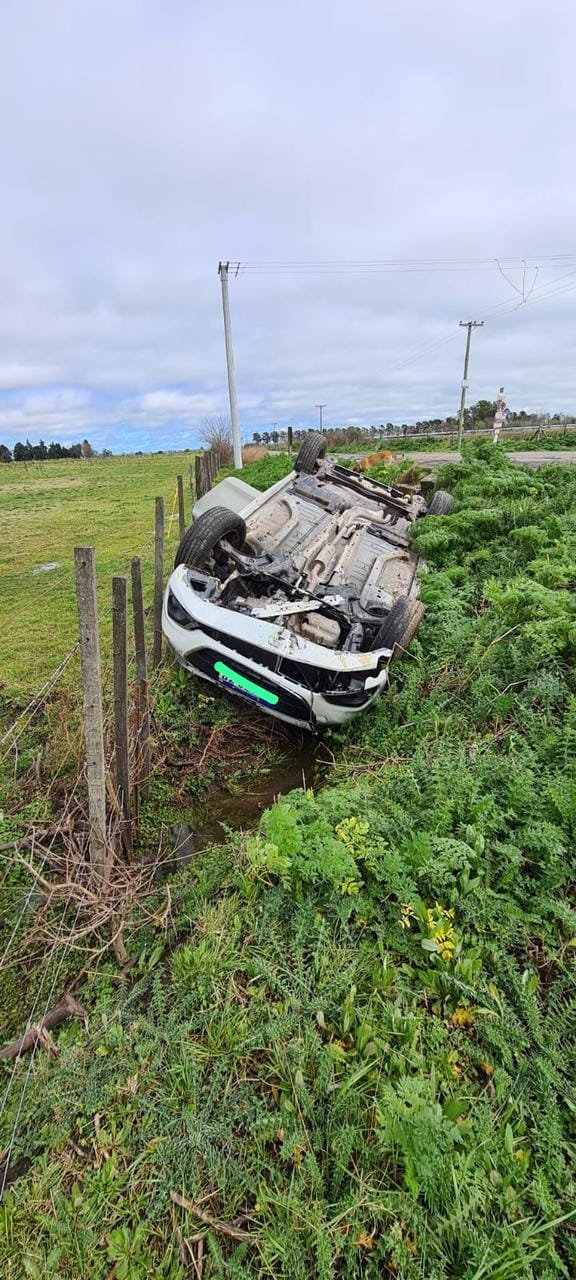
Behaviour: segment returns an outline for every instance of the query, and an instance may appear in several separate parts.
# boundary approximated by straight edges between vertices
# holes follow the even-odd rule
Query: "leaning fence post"
[[[126,578],[122,576],[113,576],[113,668],[116,782],[122,817],[122,840],[128,854],[132,849],[131,829],[128,724],[127,658],[127,599]]]
[[[177,477],[178,503],[179,529],[180,540],[184,536],[185,530],[185,515],[184,494],[183,477],[179,474]]]
[[[138,775],[146,787],[150,772],[150,718],[145,635],[145,621],[140,558],[134,557],[131,563],[132,592],[136,665],[136,673],[139,697],[138,764]]]
[[[156,497],[155,504],[155,566],[154,589],[154,626],[153,665],[155,669],[159,666],[162,656],[162,627],[161,623],[162,615],[163,589],[163,554],[164,532],[164,503],[162,497]]]
[[[103,716],[98,613],[97,606],[95,556],[94,547],[76,547],[74,551],[84,707],[84,728],[90,835],[89,840],[91,870],[94,882],[104,883],[106,868],[106,795]]]

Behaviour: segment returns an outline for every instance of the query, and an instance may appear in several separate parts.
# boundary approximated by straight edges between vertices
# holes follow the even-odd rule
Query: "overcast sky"
[[[195,444],[202,416],[228,412],[218,260],[327,262],[491,259],[492,269],[436,271],[240,272],[230,286],[241,422],[245,435],[277,423],[313,424],[318,400],[327,402],[326,423],[405,421],[453,412],[458,402],[464,341],[458,320],[487,317],[473,338],[469,398],[493,397],[502,382],[514,407],[576,411],[576,184],[574,179],[576,10],[571,0],[526,5],[526,0],[403,0],[293,0],[281,5],[264,0],[8,0],[0,6],[0,440],[88,438],[100,449],[167,448]],[[527,268],[503,262],[528,257]]]

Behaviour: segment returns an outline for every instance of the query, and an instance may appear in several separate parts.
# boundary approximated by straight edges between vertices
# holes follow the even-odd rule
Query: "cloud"
[[[553,260],[572,251],[576,200],[570,167],[576,114],[572,61],[576,14],[567,0],[551,0],[544,25],[539,11],[518,1],[430,5],[418,0],[401,7],[365,0],[352,7],[340,0],[272,6],[258,0],[142,5],[140,0],[79,6],[69,0],[51,7],[25,0],[0,12],[0,116],[4,192],[0,207],[0,437],[12,442],[18,435],[89,435],[95,444],[134,448],[194,442],[202,416],[228,412],[218,262],[229,254],[248,262],[404,260],[397,271],[241,272],[230,286],[240,410],[246,432],[273,422],[315,423],[317,400],[327,401],[326,421],[407,421],[455,410],[464,352],[460,319],[487,318],[473,339],[470,395],[491,397],[502,382],[518,408],[576,409],[575,330],[576,262]],[[496,257],[532,255],[539,270],[531,300],[516,312],[519,295],[497,270]],[[517,288],[528,290],[534,271],[519,264],[507,271]],[[446,270],[413,271],[408,259],[443,259]],[[457,258],[489,260],[473,270],[453,269]]]
[[[175,390],[159,390],[144,395],[140,398],[139,406],[144,413],[157,417],[166,417],[170,418],[202,414],[207,415],[217,412],[219,407],[218,400],[214,397],[209,397],[203,394],[188,394]]]

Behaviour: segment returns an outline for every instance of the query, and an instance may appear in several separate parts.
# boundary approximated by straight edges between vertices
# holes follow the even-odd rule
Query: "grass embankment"
[[[576,679],[576,473],[569,468],[519,469],[485,444],[459,469],[446,469],[441,481],[459,500],[451,517],[421,521],[414,535],[429,567],[421,585],[428,615],[408,658],[396,668],[392,690],[340,741],[331,785],[316,795],[296,791],[269,810],[256,833],[200,854],[174,885],[171,927],[142,933],[136,970],[121,980],[111,967],[89,977],[81,996],[90,1013],[89,1029],[70,1024],[59,1036],[60,1058],[38,1057],[23,1105],[16,1152],[34,1159],[28,1174],[14,1185],[1,1212],[0,1256],[6,1276],[94,1280],[183,1280],[195,1270],[183,1239],[204,1234],[203,1278],[292,1280],[558,1280],[576,1273],[573,1165],[576,1139],[574,946]],[[173,1204],[169,1192],[180,1192],[209,1217],[247,1235],[234,1238]],[[10,1136],[18,1095],[2,1118],[1,1144]]]
[[[276,483],[291,471],[296,454],[296,449],[291,458],[286,452],[278,453],[271,453],[259,461],[245,464],[241,470],[230,467],[222,468],[218,474],[218,481],[232,475],[239,477],[249,484],[262,491]]]
[[[129,571],[131,557],[141,553],[147,601],[151,596],[155,495],[164,496],[167,528],[173,505],[177,473],[184,474],[189,517],[188,469],[192,455],[173,453],[0,466],[0,520],[3,528],[0,549],[0,607],[4,621],[0,636],[0,678],[4,693],[35,692],[67,652],[77,635],[73,555],[74,545],[93,544],[96,550],[102,610],[107,610],[111,600],[111,575]],[[176,546],[178,537],[177,515],[167,545],[167,555]],[[109,638],[110,618],[103,617],[103,641]],[[40,566],[56,562],[58,567],[44,572]]]

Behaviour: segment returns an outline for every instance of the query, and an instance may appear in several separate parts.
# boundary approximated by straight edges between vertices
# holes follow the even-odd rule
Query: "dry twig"
[[[170,1192],[172,1202],[190,1213],[217,1233],[239,1241],[251,1242],[255,1240],[254,1234],[243,1230],[228,1223],[216,1219],[202,1210],[185,1197],[174,1191]]]

